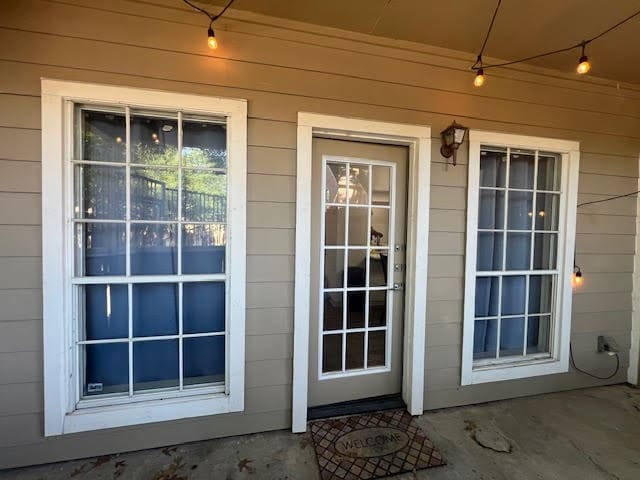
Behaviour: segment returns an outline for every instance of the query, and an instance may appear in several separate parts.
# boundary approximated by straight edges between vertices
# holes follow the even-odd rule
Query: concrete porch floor
[[[440,450],[448,462],[447,466],[401,475],[396,479],[589,479],[640,479],[640,390],[623,385],[578,390],[429,412],[419,418],[418,422]],[[319,479],[313,444],[308,434],[295,435],[284,430],[180,445],[176,446],[0,472],[0,479],[32,480],[89,479],[183,480],[190,479]]]

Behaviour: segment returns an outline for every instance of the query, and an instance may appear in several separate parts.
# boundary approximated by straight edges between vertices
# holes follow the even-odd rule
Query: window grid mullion
[[[532,219],[530,239],[530,270],[534,271],[534,256],[535,250],[534,246],[535,240],[535,229],[537,217],[537,196],[536,192],[537,188],[538,164],[538,156],[539,152],[536,149],[534,156],[533,194],[532,205]],[[526,356],[527,352],[528,334],[528,315],[530,284],[531,275],[529,273],[526,277],[525,296],[524,300],[525,304],[525,310],[523,336],[523,356]]]
[[[128,352],[129,360],[128,364],[129,368],[129,375],[128,373],[129,381],[129,397],[133,397],[133,329],[133,307],[132,302],[133,284],[129,283],[127,286],[129,303],[128,301]]]
[[[131,276],[131,173],[131,112],[130,107],[125,106],[125,139],[126,143],[125,154],[125,273],[127,277]],[[128,308],[128,378],[129,382],[128,394],[130,398],[134,396],[134,367],[133,363],[134,359],[133,344],[133,286],[130,282],[127,286]]]
[[[496,343],[496,358],[500,358],[500,350],[501,334],[502,312],[502,297],[503,277],[498,277],[498,311],[497,320]]]
[[[537,197],[536,193],[537,183],[538,154],[538,151],[535,152],[534,161],[533,195],[532,204],[531,230],[530,257],[530,266],[529,270],[534,270],[534,254],[535,228],[537,213],[537,203],[536,201]]]
[[[184,366],[183,361],[184,346],[183,329],[183,285],[184,285],[181,281],[178,285],[178,310],[179,330],[178,334],[179,348],[179,391],[183,391],[184,387],[184,374],[183,370]]]
[[[508,227],[509,197],[510,165],[510,147],[507,147],[506,157],[505,186],[505,193],[503,227],[504,231],[503,236],[503,249],[502,253],[503,257],[502,266],[502,272],[506,271],[507,254],[506,256],[508,236],[506,232]],[[498,315],[497,322],[496,345],[496,358],[500,358],[501,329],[502,323],[502,306],[503,284],[503,275],[498,276],[499,281],[498,296]]]
[[[183,139],[182,116],[182,112],[178,112],[178,147],[177,151],[178,169],[178,193],[177,218],[178,222],[177,227],[177,248],[178,252],[177,263],[177,271],[178,275],[182,275],[182,234],[183,230],[182,225],[182,196],[183,192],[182,185],[182,169],[183,161],[182,157]],[[183,334],[183,284],[181,281],[178,285],[178,332],[179,336],[178,340],[179,346],[179,391],[183,391],[184,387],[183,356],[184,347]]]
[[[509,187],[511,188],[503,187],[479,186],[479,190],[498,191],[502,191],[503,193],[506,189],[516,192],[529,192],[529,193],[533,192],[533,189],[519,188]],[[542,190],[538,190],[538,193],[560,194],[563,192],[560,190],[544,190],[540,189]]]
[[[506,262],[507,260],[506,255],[508,236],[506,232],[508,228],[508,217],[509,193],[510,167],[510,149],[511,148],[507,147],[506,161],[505,182],[505,195],[503,211],[504,211],[503,226],[504,231],[503,236],[503,248],[502,271],[506,271]]]
[[[368,204],[367,211],[368,215],[367,224],[367,245],[368,247],[366,253],[366,278],[365,309],[364,313],[365,319],[364,346],[364,352],[363,350],[364,359],[363,368],[367,370],[368,364],[368,331],[369,327],[370,281],[371,235],[371,225],[373,196],[372,181],[372,165],[368,165]]]
[[[348,287],[348,256],[349,234],[349,223],[350,211],[349,207],[350,203],[350,162],[346,162],[345,187],[345,244],[344,267],[344,276],[343,287]],[[343,304],[343,331],[346,332],[347,327],[348,296],[345,289]],[[342,333],[342,359],[342,372],[346,372],[346,333]]]
[[[126,275],[127,277],[131,275],[131,260],[130,256],[131,230],[131,169],[130,165],[131,157],[131,140],[130,117],[130,109],[127,105],[125,108],[125,134],[126,138],[125,159],[125,249]]]

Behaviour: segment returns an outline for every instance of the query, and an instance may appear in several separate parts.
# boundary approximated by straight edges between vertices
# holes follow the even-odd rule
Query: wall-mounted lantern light
[[[454,121],[451,125],[441,132],[442,144],[440,151],[443,157],[448,158],[453,157],[452,161],[454,166],[456,165],[456,152],[459,147],[464,141],[468,128],[458,124]]]
[[[583,281],[583,275],[579,266],[575,265],[574,266],[572,278],[572,286],[575,287],[579,287],[582,285]]]

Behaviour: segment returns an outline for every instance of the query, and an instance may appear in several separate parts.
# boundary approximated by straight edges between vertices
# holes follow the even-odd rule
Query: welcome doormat
[[[443,457],[430,440],[407,412],[402,410],[394,410],[381,412],[315,421],[309,423],[322,480],[352,480],[381,478],[391,475],[445,465]]]

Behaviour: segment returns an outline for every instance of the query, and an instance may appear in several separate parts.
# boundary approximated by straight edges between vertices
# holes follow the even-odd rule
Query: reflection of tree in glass
[[[121,167],[106,167],[94,165],[85,165],[81,167],[84,186],[84,195],[83,216],[86,218],[99,218],[124,219],[125,209],[125,170]]]
[[[125,119],[121,116],[96,112],[85,112],[83,120],[82,151],[76,154],[86,160],[92,160],[118,162],[123,162],[125,159],[125,152],[126,146],[124,140]]]
[[[189,148],[190,167],[182,170],[182,200],[183,218],[192,221],[203,221],[226,222],[226,174],[207,170],[196,169],[191,167],[210,167],[211,163],[207,151],[201,149]],[[163,198],[157,199],[162,202],[172,204],[171,199],[177,195],[178,185],[177,168],[150,168],[138,169],[138,175],[158,183],[162,184]],[[177,162],[177,149],[172,146],[150,146],[138,144],[135,148],[139,161],[147,165],[174,167]]]
[[[227,154],[226,149],[209,148],[199,147],[191,147],[183,146],[182,154],[185,166],[193,167],[226,168]]]
[[[183,189],[190,192],[221,196],[226,196],[226,175],[208,171],[194,171],[190,169],[183,169]],[[177,164],[177,148],[170,146],[151,146],[139,144],[135,146],[138,163],[157,166],[173,166]],[[169,189],[178,189],[177,178],[173,169],[150,169],[144,169],[144,175],[153,180],[160,181]],[[189,167],[211,167],[210,155],[212,151],[207,149],[189,148]],[[218,151],[217,155],[221,158],[226,158],[226,151]]]

